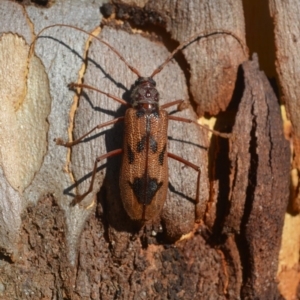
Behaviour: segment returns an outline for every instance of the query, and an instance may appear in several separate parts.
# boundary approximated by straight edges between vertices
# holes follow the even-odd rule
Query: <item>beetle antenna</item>
[[[41,34],[41,33],[50,28],[57,27],[66,27],[70,28],[75,29],[88,35],[94,38],[105,45],[113,51],[126,65],[129,69],[139,77],[142,77],[138,70],[129,64],[121,54],[113,47],[107,42],[99,38],[93,34],[87,31],[76,27],[71,25],[63,24],[55,24],[43,28],[42,30],[38,32],[30,46],[30,56],[31,56],[33,51],[36,40],[38,39]]]
[[[247,55],[247,51],[245,45],[245,44],[242,39],[230,31],[222,30],[217,30],[213,31],[206,31],[200,32],[192,36],[187,40],[180,44],[169,56],[157,69],[155,69],[150,77],[152,78],[160,72],[162,71],[162,70],[165,66],[175,55],[178,51],[182,50],[192,43],[204,37],[207,37],[218,34],[224,34],[229,35],[236,39],[241,46],[245,55]]]

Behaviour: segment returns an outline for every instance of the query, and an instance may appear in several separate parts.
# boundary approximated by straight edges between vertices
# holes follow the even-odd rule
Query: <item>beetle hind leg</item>
[[[111,151],[99,157],[97,157],[95,161],[93,170],[92,177],[89,188],[86,192],[81,195],[79,195],[75,196],[70,205],[73,206],[74,206],[79,203],[91,192],[92,192],[95,178],[97,171],[97,167],[99,162],[106,158],[109,158],[118,155],[119,155],[124,151],[121,149],[118,149]]]
[[[199,223],[201,220],[201,216],[200,197],[199,189],[200,187],[200,182],[201,172],[200,167],[178,156],[172,153],[169,153],[168,151],[168,157],[172,158],[192,168],[196,171],[198,172],[197,181],[196,193],[195,204],[195,222]]]

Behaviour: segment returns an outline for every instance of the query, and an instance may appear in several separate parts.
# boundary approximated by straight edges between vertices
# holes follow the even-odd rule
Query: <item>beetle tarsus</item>
[[[76,83],[72,82],[68,84],[67,87],[72,90],[73,89],[76,87]]]
[[[56,144],[57,145],[59,145],[64,146],[65,144],[65,142],[60,138],[55,138],[54,141]]]
[[[54,141],[56,144],[57,145],[69,148],[73,145],[70,145],[70,143],[66,142],[65,142],[60,138],[55,138]]]
[[[71,207],[73,207],[80,203],[82,201],[86,195],[78,195],[74,197],[70,204]]]

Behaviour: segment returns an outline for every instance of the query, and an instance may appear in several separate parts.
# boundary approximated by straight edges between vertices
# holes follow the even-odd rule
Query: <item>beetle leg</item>
[[[175,105],[179,105],[179,106],[186,101],[183,100],[181,99],[177,100],[175,100],[171,102],[166,103],[160,106],[161,109],[165,109]]]
[[[67,85],[70,89],[74,89],[75,87],[82,88],[90,89],[103,94],[119,103],[128,107],[131,107],[131,105],[122,99],[111,94],[103,91],[94,87],[84,84],[71,83]]]
[[[170,115],[168,116],[169,120],[173,120],[188,123],[193,123],[213,133],[214,135],[219,136],[225,138],[232,138],[233,135],[229,133],[221,133],[217,131],[207,128],[209,127],[204,126],[193,120],[192,120],[185,118],[180,117],[176,116]]]
[[[58,146],[59,145],[66,147],[70,147],[69,148],[79,143],[80,142],[87,136],[95,130],[98,129],[114,124],[123,120],[124,120],[124,116],[120,117],[119,117],[107,122],[100,124],[96,126],[88,132],[76,140],[71,142],[65,142],[61,139],[60,138],[54,139],[54,140]]]
[[[109,158],[118,155],[122,154],[123,150],[124,149],[116,149],[96,158],[94,165],[91,182],[89,188],[84,194],[75,196],[71,203],[71,206],[74,206],[79,203],[93,190],[93,186],[95,178],[95,176],[97,172],[97,166],[99,162],[106,158]]]
[[[168,151],[168,157],[169,157],[178,161],[194,169],[194,170],[198,172],[197,181],[196,195],[195,204],[195,221],[198,222],[200,221],[201,213],[199,205],[200,201],[199,197],[200,179],[201,172],[200,167],[172,153],[169,153]]]

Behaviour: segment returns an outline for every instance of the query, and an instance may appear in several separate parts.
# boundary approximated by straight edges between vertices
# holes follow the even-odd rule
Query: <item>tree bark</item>
[[[257,55],[248,61],[243,3],[239,1],[117,1],[107,4],[100,0],[85,2],[56,0],[42,7],[33,3],[2,1],[0,5],[0,77],[1,81],[0,134],[0,196],[0,237],[1,259],[0,296],[7,299],[280,299],[276,278],[283,225],[289,190],[289,146],[283,135],[278,101],[267,78],[260,70]],[[40,34],[30,52],[29,46],[42,28],[54,24],[67,24],[94,34],[114,47],[126,61],[137,69],[142,76],[149,76],[179,44],[199,32],[222,30],[233,34],[224,33],[202,38],[189,44],[155,77],[161,105],[180,98],[189,101],[189,108],[175,114],[196,122],[198,115],[218,115],[214,130],[233,132],[230,140],[214,136],[209,140],[209,131],[195,124],[170,121],[168,150],[200,167],[201,173],[199,213],[202,221],[195,224],[194,202],[196,195],[197,171],[169,158],[168,196],[159,218],[143,228],[129,218],[123,207],[119,186],[120,157],[111,158],[99,164],[93,191],[77,206],[70,205],[75,196],[88,190],[96,157],[122,147],[123,123],[96,131],[71,149],[56,145],[55,139],[60,138],[65,141],[75,140],[97,125],[124,115],[126,108],[107,96],[88,89],[69,90],[68,83],[83,83],[130,102],[130,91],[137,77],[116,54],[104,44],[76,29],[59,26],[47,29]]]

